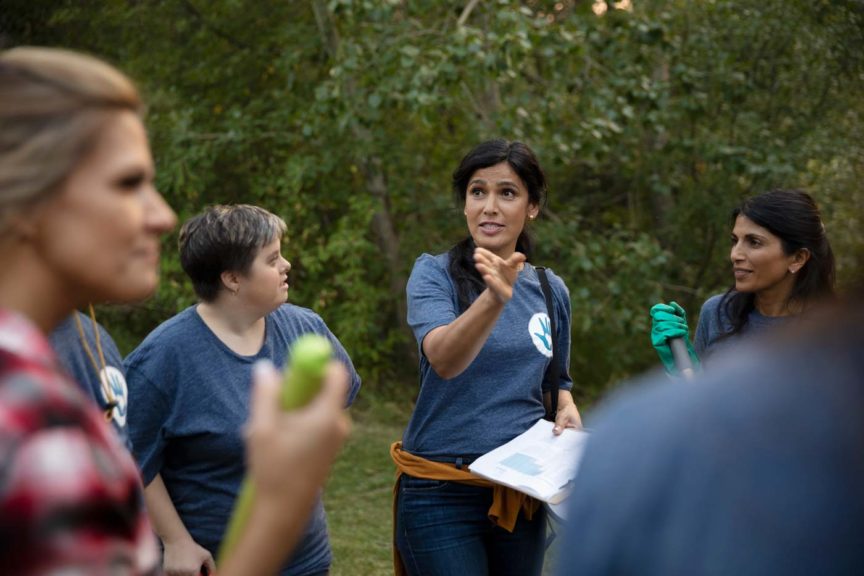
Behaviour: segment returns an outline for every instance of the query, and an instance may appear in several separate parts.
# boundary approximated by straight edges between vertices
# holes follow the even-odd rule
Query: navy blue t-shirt
[[[415,409],[403,437],[403,449],[424,457],[479,456],[507,442],[528,429],[545,415],[542,394],[542,379],[552,356],[550,326],[546,304],[535,269],[526,264],[515,283],[511,300],[507,303],[479,354],[466,370],[452,379],[440,378],[422,351],[422,341],[432,329],[451,323],[459,316],[458,296],[448,269],[449,256],[445,253],[437,256],[423,254],[417,260],[407,285],[408,303],[408,321],[414,332],[420,352],[420,390]],[[547,269],[555,310],[557,334],[553,336],[559,352],[561,375],[559,388],[569,389],[573,386],[569,374],[570,336],[570,307],[569,294],[563,280]]]
[[[719,293],[709,298],[703,305],[700,314],[694,340],[694,349],[703,361],[718,351],[738,341],[743,337],[759,334],[790,321],[791,316],[777,317],[764,316],[755,308],[749,313],[747,323],[740,333],[731,338],[721,339],[722,336],[730,331],[732,326],[730,321],[724,310],[720,310],[719,318],[718,311],[723,295]]]
[[[90,318],[79,312],[76,312],[65,320],[48,336],[60,362],[69,373],[74,381],[95,401],[103,413],[107,411],[109,400],[109,391],[112,400],[116,403],[111,413],[111,423],[128,450],[132,450],[127,429],[128,391],[123,365],[123,359],[114,341],[105,329],[96,322],[100,339],[98,347],[93,323]],[[96,363],[96,368],[84,349],[75,319],[75,314],[79,318],[84,336]],[[98,352],[100,345],[105,363],[103,368]]]
[[[841,333],[836,342],[814,337],[796,344],[787,340],[768,348],[756,341],[714,357],[715,365],[686,387],[659,374],[619,392],[590,414],[586,422],[591,431],[574,484],[556,575],[565,576],[639,575],[644,576],[777,576],[848,575],[864,573],[864,404],[862,338],[853,344]]]
[[[319,316],[308,309],[285,304],[267,316],[264,343],[255,356],[242,356],[231,350],[208,328],[193,305],[156,328],[125,361],[133,410],[129,414],[130,433],[146,486],[160,473],[181,520],[196,542],[216,555],[245,471],[245,450],[241,432],[249,414],[252,366],[258,359],[270,359],[278,368],[285,366],[289,347],[301,334],[316,333],[325,336],[333,343],[336,357],[346,365],[352,380],[347,402],[352,402],[360,387],[360,380],[347,353]],[[323,506],[319,499],[303,538],[281,574],[299,576],[326,570],[332,561]]]

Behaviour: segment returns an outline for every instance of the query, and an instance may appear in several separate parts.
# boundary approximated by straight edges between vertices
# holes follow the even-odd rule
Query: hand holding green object
[[[327,366],[333,352],[332,344],[325,337],[315,334],[307,334],[297,339],[291,348],[290,367],[286,372],[282,387],[280,402],[283,410],[292,410],[306,405],[320,390]],[[243,482],[235,506],[219,551],[218,564],[222,564],[232,552],[244,530],[252,509],[254,498],[253,485],[247,477]]]
[[[667,373],[674,375],[679,374],[676,366],[672,352],[669,346],[669,340],[676,338],[683,339],[694,367],[699,367],[699,361],[689,337],[689,330],[686,318],[686,312],[680,305],[673,301],[668,304],[662,303],[655,304],[650,311],[652,320],[651,341]]]

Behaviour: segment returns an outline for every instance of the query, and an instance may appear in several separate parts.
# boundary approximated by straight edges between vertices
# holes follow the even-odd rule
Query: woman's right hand
[[[512,297],[513,287],[523,266],[526,259],[525,255],[519,252],[514,252],[508,259],[503,259],[487,249],[477,247],[474,253],[475,266],[482,277],[487,287],[501,304],[506,304]]]
[[[487,286],[467,309],[448,324],[435,327],[427,333],[422,342],[422,349],[432,368],[443,379],[452,379],[462,373],[475,359],[486,342],[507,302],[512,298],[514,285],[525,262],[525,255],[515,251],[508,259],[503,259],[486,249],[477,247],[473,255],[476,268]]]
[[[687,323],[685,310],[673,300],[670,304],[660,303],[656,304],[649,310],[652,319],[651,336],[651,341],[667,373],[676,375],[678,371],[672,352],[668,343],[670,339],[680,338],[684,340],[689,354],[695,365],[699,363],[689,337],[689,328]]]
[[[163,567],[166,576],[199,576],[202,572],[202,567],[206,566],[210,574],[215,574],[215,562],[209,551],[199,545],[190,538],[177,541],[163,541],[164,550]]]

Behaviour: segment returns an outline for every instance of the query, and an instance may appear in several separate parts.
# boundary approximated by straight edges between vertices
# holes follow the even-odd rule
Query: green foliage
[[[94,52],[113,61],[142,83],[150,105],[148,121],[158,168],[158,185],[182,219],[217,201],[257,203],[283,216],[288,224],[285,252],[292,264],[292,301],[317,310],[346,345],[370,389],[393,395],[393,383],[415,381],[417,348],[404,320],[404,282],[418,253],[442,251],[466,234],[460,211],[450,200],[448,176],[468,148],[491,135],[526,140],[537,152],[550,178],[550,202],[538,227],[539,262],[551,266],[569,282],[574,315],[572,372],[582,399],[593,399],[612,383],[656,363],[648,338],[648,307],[660,298],[682,301],[693,319],[703,298],[727,284],[728,212],[740,198],[773,187],[807,187],[825,208],[825,221],[838,253],[843,284],[849,284],[864,258],[859,236],[862,200],[864,104],[860,97],[864,83],[864,9],[854,0],[655,0],[633,0],[633,9],[594,14],[589,1],[404,2],[399,0],[344,0],[262,3],[235,0],[112,2],[86,4],[12,0],[5,12],[6,42],[61,45]],[[123,346],[132,345],[159,321],[195,300],[174,254],[176,237],[166,239],[162,286],[157,296],[138,308],[102,312]]]
[[[650,326],[649,307],[663,296],[663,286],[659,280],[664,277],[673,258],[649,235],[616,227],[610,228],[601,233],[588,229],[577,217],[555,226],[546,226],[538,234],[542,261],[554,263],[555,270],[569,285],[573,323],[573,344],[571,354],[571,374],[574,379],[576,400],[593,400],[602,393],[606,383],[615,382],[657,360],[649,341]]]

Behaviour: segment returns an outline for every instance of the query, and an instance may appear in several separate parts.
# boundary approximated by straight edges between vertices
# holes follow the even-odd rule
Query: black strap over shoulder
[[[550,286],[544,267],[535,266],[536,270],[545,301],[550,322],[550,329],[551,333],[550,344],[552,348],[552,358],[544,374],[542,389],[547,420],[554,421],[557,413],[559,383],[560,379],[560,365],[558,348],[555,344],[557,332],[555,308]]]

